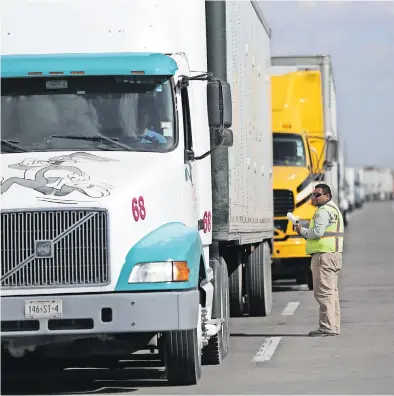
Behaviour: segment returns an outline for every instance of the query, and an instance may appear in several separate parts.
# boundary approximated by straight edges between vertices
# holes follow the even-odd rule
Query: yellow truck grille
[[[293,192],[290,190],[274,190],[274,216],[277,217],[286,216],[287,212],[291,212],[293,211],[295,207],[294,198]]]

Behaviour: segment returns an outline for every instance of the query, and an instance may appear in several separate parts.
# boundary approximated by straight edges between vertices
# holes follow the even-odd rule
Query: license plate
[[[35,319],[40,318],[57,318],[62,317],[62,300],[25,300],[25,318],[33,318]]]

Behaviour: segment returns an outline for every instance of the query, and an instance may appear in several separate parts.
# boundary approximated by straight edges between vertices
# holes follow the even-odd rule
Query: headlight
[[[135,265],[129,277],[128,283],[148,283],[155,282],[153,283],[164,282],[185,282],[189,280],[190,270],[186,262],[180,261],[175,262],[171,261],[167,261],[165,262],[154,262],[142,263]]]

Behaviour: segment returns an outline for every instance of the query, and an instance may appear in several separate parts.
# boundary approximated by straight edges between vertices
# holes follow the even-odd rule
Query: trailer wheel
[[[227,355],[230,347],[230,334],[229,327],[230,317],[229,294],[229,282],[227,265],[224,259],[220,256],[219,260],[212,260],[211,265],[214,272],[214,279],[212,280],[214,288],[214,292],[212,312],[212,319],[218,319],[223,318],[224,322],[222,323],[220,331],[209,339],[208,344],[204,348],[202,354],[202,360],[203,364],[220,364]]]
[[[201,321],[201,304],[199,307],[197,328],[189,330],[182,330],[172,331],[164,333],[164,356],[166,371],[166,375],[169,383],[174,386],[181,385],[196,385],[201,377],[202,332]]]
[[[313,290],[313,278],[311,269],[308,269],[307,272],[307,282],[308,288],[309,290]]]
[[[313,280],[311,268],[311,260],[310,258],[307,258],[303,259],[299,259],[299,268],[297,273],[296,274],[296,281],[298,285],[307,285],[309,290],[313,290]]]
[[[270,314],[272,309],[272,269],[270,249],[268,243],[265,242],[256,247],[255,250],[248,256],[247,275],[248,293],[250,310],[250,316],[266,316]]]
[[[232,270],[229,277],[229,283],[230,313],[231,317],[238,317],[242,316],[244,312],[243,291],[243,273],[242,256],[242,252],[238,251],[234,260],[231,267]]]
[[[343,214],[344,227],[346,227],[349,225],[350,215],[349,217],[349,212],[347,211],[346,210]]]

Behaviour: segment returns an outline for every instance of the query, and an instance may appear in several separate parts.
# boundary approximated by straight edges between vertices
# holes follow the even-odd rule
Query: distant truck
[[[390,200],[392,199],[393,187],[393,179],[392,170],[388,168],[385,168],[380,170],[380,185],[381,187],[379,192],[379,196],[380,200]]]
[[[366,193],[365,188],[364,171],[362,168],[358,167],[356,168],[355,169],[355,204],[356,208],[362,208],[365,202],[365,195]]]
[[[394,200],[394,169],[393,169],[391,174],[392,176],[392,188],[391,199]]]
[[[330,184],[334,200],[338,202],[339,194],[338,148],[338,140],[336,98],[332,66],[330,56],[288,56],[272,57],[272,115],[274,179],[274,207],[275,231],[273,261],[273,278],[296,278],[298,283],[306,283],[313,288],[310,268],[310,256],[306,255],[305,240],[296,233],[286,217],[287,212],[291,212],[307,227],[316,209],[311,202],[311,195],[314,187],[320,180]]]
[[[379,193],[378,194],[379,189],[378,184],[379,186],[379,172],[378,168],[371,166],[367,166],[363,168],[364,172],[364,178],[366,193],[366,200],[369,201],[374,201],[379,198],[378,197]]]
[[[391,199],[394,200],[394,168],[391,173],[392,177],[392,186]]]
[[[93,8],[89,2],[26,2],[22,14],[18,2],[8,0],[2,9],[4,35],[1,62],[2,104],[2,197],[1,340],[5,359],[45,357],[78,357],[95,354],[130,353],[143,349],[158,349],[165,365],[167,378],[173,384],[196,384],[201,376],[201,364],[219,364],[229,352],[230,306],[257,316],[270,314],[272,305],[271,262],[273,223],[271,110],[269,96],[270,32],[256,2],[188,1],[185,13],[184,1],[146,2],[124,1],[119,8],[109,0],[95,3]]]
[[[350,216],[351,210],[347,193],[346,183],[345,176],[345,160],[344,151],[340,144],[338,150],[338,168],[337,166],[338,174],[338,180],[339,188],[338,186],[339,191],[338,196],[338,205],[341,211],[343,218],[345,227],[349,226],[350,220]]]
[[[367,201],[387,200],[391,199],[393,186],[392,172],[391,169],[385,168],[381,168],[372,166],[368,166],[363,169],[364,176],[366,193],[366,197]]]
[[[345,167],[345,181],[346,195],[349,205],[349,209],[351,213],[356,207],[356,171],[354,167]]]

